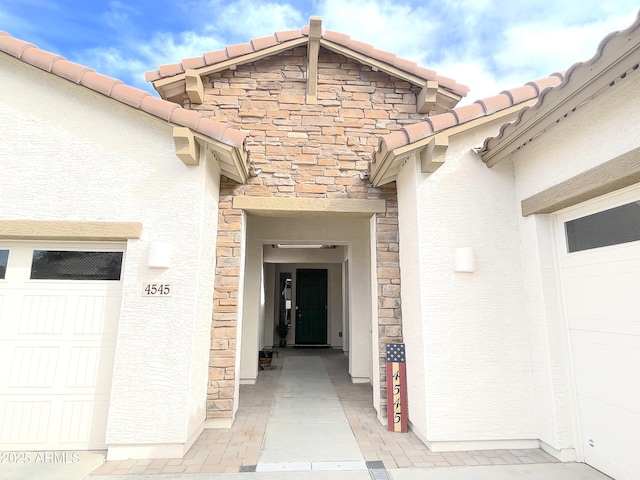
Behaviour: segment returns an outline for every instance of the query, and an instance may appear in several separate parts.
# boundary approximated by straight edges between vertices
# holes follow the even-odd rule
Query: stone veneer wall
[[[318,104],[306,104],[306,47],[300,47],[262,60],[203,78],[205,86],[205,102],[201,105],[186,105],[250,133],[248,144],[251,161],[264,172],[242,186],[223,177],[220,191],[217,258],[207,412],[207,418],[227,418],[232,416],[235,370],[242,212],[232,208],[232,197],[240,195],[327,198],[380,199],[386,200],[386,213],[377,215],[377,281],[379,329],[379,359],[381,382],[381,403],[383,411],[386,404],[385,373],[385,343],[402,341],[397,201],[395,183],[376,189],[359,177],[359,171],[366,171],[380,136],[398,129],[405,123],[414,123],[425,116],[416,112],[416,99],[420,88],[336,54],[321,49],[319,63]]]

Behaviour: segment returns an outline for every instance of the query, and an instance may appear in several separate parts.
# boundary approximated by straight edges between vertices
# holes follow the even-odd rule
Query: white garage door
[[[564,295],[569,331],[580,427],[580,438],[586,463],[619,480],[637,480],[640,476],[640,441],[638,436],[640,432],[640,190],[631,189],[588,204],[559,215],[559,233]]]
[[[0,450],[87,449],[103,449],[111,384],[113,360],[121,298],[121,273],[124,247],[120,245],[15,243],[0,243],[0,377]]]

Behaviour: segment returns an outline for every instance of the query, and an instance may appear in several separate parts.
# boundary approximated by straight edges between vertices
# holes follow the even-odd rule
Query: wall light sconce
[[[153,268],[169,268],[170,264],[172,249],[172,245],[167,243],[161,242],[151,242],[149,247],[147,261],[148,267]]]
[[[471,273],[475,271],[475,258],[474,251],[472,247],[458,247],[454,249],[454,272],[467,273]]]
[[[368,173],[364,171],[360,171],[359,174],[359,176],[361,180],[365,180],[369,178],[369,174]]]

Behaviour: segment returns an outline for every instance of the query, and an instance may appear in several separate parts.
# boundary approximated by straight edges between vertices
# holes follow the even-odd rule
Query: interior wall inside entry
[[[341,342],[345,333],[341,328],[343,322],[342,313],[344,306],[348,304],[349,332],[350,344],[349,371],[353,379],[371,381],[372,363],[371,343],[372,299],[370,224],[368,217],[355,215],[304,217],[278,217],[248,214],[245,260],[240,376],[241,383],[254,383],[258,374],[258,352],[263,347],[273,343],[273,335],[277,313],[276,289],[278,272],[290,271],[294,274],[296,268],[319,268],[321,264],[327,265],[329,284],[328,308],[338,313],[339,325],[328,330],[327,343]],[[271,247],[278,244],[337,245],[332,249],[296,249]],[[350,273],[348,286],[344,286],[343,269],[348,260]],[[267,288],[267,282],[263,276],[270,268],[269,264],[276,264],[275,270],[269,273],[271,286]],[[350,297],[346,303],[342,301],[343,292],[349,292]],[[271,295],[272,309],[266,303]],[[317,257],[314,263],[309,256]],[[270,295],[262,294],[270,290]],[[340,280],[333,283],[332,278]]]

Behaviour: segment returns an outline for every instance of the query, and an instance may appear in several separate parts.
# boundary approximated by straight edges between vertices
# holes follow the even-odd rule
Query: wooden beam
[[[95,222],[73,221],[42,221],[20,220],[1,220],[0,225],[0,240],[39,240],[43,239],[56,240],[75,240],[84,241],[91,240],[114,241],[125,241],[129,239],[140,239],[142,230],[142,222]]]
[[[200,152],[198,143],[195,139],[193,133],[189,128],[183,127],[174,127],[173,132],[174,143],[175,143],[176,154],[182,161],[186,165],[190,165],[194,166],[199,164],[199,154]]]
[[[192,69],[187,69],[185,73],[186,88],[186,92],[190,100],[194,104],[202,104],[204,100],[204,88],[203,83],[201,77],[196,70]]]
[[[434,173],[438,168],[444,164],[446,158],[446,154],[449,144],[449,140],[448,135],[437,135],[432,138],[425,148],[422,149],[420,153],[421,165],[421,173]]]
[[[243,209],[254,214],[293,216],[303,213],[319,215],[332,214],[349,214],[365,216],[370,216],[376,213],[385,213],[385,201],[374,199],[337,199],[274,197],[246,196],[235,196],[233,200],[233,208]]]
[[[311,17],[310,22],[309,36],[307,52],[308,52],[307,73],[307,79],[306,100],[308,104],[317,104],[318,71],[318,61],[320,46],[320,41],[322,34],[322,21],[321,17]]]
[[[586,171],[530,197],[523,199],[521,203],[522,213],[524,217],[534,214],[549,214],[577,204],[640,182],[640,148],[637,148],[603,164]]]
[[[435,107],[437,100],[437,96],[439,85],[436,81],[427,81],[426,85],[424,85],[418,96],[417,100],[418,112],[425,114],[430,112]]]

